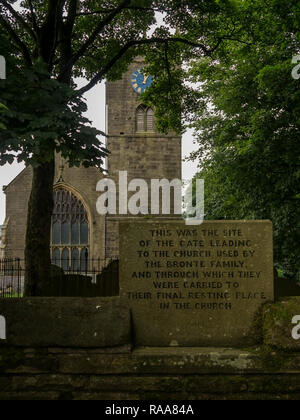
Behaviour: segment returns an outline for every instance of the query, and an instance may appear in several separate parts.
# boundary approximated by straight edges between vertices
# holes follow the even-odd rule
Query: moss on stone
[[[263,314],[265,306],[269,305],[270,303],[268,302],[266,303],[260,307],[254,315],[252,324],[251,328],[249,332],[249,341],[251,341],[252,345],[263,345],[264,340],[263,327]]]
[[[296,351],[300,351],[300,340],[296,340],[292,338],[292,329],[296,326],[292,324],[292,320],[296,315],[300,315],[300,297],[292,297],[288,298],[285,298],[274,304],[264,305],[262,313],[262,331],[264,344],[272,348],[275,348],[281,350]]]

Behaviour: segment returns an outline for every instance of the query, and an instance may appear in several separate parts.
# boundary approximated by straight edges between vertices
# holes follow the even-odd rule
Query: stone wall
[[[7,316],[8,341],[0,340],[0,400],[33,399],[62,400],[93,400],[160,399],[164,400],[185,399],[198,400],[233,399],[237,400],[278,399],[298,400],[300,396],[300,343],[290,337],[291,325],[290,319],[296,310],[300,314],[300,298],[286,298],[276,304],[265,306],[256,324],[257,346],[246,349],[214,348],[135,348],[131,328],[129,311],[120,302],[118,298],[104,299],[35,299],[0,301],[0,313]]]
[[[26,229],[27,211],[30,194],[32,179],[32,168],[28,167],[17,176],[8,187],[3,187],[3,190],[6,196],[6,219],[4,225],[4,232],[1,253],[1,257],[10,258],[17,258],[24,259],[24,249]]]
[[[222,349],[137,349],[130,353],[118,350],[94,350],[51,348],[46,349],[26,349],[11,349],[1,350],[0,399],[44,399],[57,400],[61,399],[88,400],[123,400],[130,399],[134,400],[159,399],[166,400],[183,399],[200,400],[229,399],[291,399],[300,400],[300,355],[285,355],[286,363],[282,363],[283,355],[277,354],[272,356],[272,364],[281,363],[276,367],[263,367],[261,356],[245,351]]]

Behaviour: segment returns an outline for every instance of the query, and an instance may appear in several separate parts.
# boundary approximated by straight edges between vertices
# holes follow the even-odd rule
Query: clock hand
[[[144,78],[143,84],[145,85],[147,82],[149,78],[150,77],[145,75]]]

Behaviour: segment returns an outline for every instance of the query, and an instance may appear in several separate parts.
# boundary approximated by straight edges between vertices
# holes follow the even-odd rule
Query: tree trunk
[[[53,189],[55,165],[54,156],[52,161],[33,168],[33,175],[32,188],[28,206],[27,227],[25,253],[25,289],[24,294],[26,297],[35,296],[43,296],[43,292],[47,287],[51,281],[50,276],[51,265],[50,252],[50,243],[51,221],[53,206]]]

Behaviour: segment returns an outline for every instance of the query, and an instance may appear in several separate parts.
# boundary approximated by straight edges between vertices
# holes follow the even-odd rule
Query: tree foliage
[[[10,110],[1,114],[2,124],[6,126],[5,132],[1,131],[0,151],[2,164],[15,158],[33,164],[52,159],[53,152],[60,152],[74,164],[84,163],[99,166],[106,153],[99,141],[100,132],[90,128],[88,121],[81,117],[85,107],[82,95],[104,79],[115,80],[121,77],[134,57],[145,54],[149,70],[155,77],[155,84],[143,99],[155,105],[158,121],[158,128],[164,131],[171,129],[182,131],[182,121],[189,118],[194,102],[193,92],[184,81],[187,76],[186,67],[195,57],[210,56],[228,40],[238,40],[240,33],[234,18],[235,2],[231,0],[184,1],[178,0],[101,0],[42,0],[22,0],[17,8],[15,0],[0,0],[0,30],[6,42],[1,43],[0,52],[8,59],[8,79],[0,83],[0,99]],[[88,81],[87,85],[77,90],[74,82],[77,77],[85,77]],[[165,20],[150,36],[149,31],[156,22],[158,12]]]
[[[206,179],[206,217],[210,219],[271,219],[274,225],[275,259],[277,265],[285,270],[286,274],[293,276],[300,271],[300,138],[299,134],[300,98],[300,82],[292,78],[292,57],[299,54],[300,48],[299,26],[300,22],[300,2],[291,0],[283,2],[278,0],[256,1],[239,1],[239,22],[245,29],[245,36],[241,44],[228,44],[214,61],[206,59],[197,60],[191,72],[194,81],[202,83],[198,101],[198,119],[194,126],[197,132],[198,150],[190,157],[199,161],[200,170],[198,176]]]

